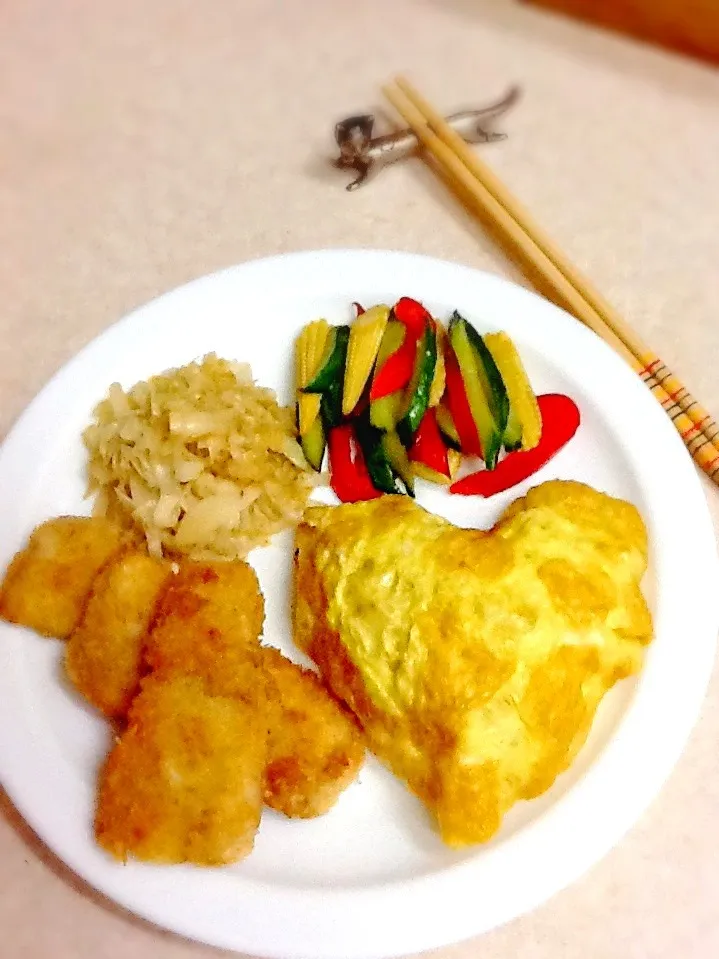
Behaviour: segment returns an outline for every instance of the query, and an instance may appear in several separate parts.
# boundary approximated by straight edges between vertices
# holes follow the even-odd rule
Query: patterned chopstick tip
[[[704,471],[708,474],[711,479],[717,479],[719,476],[719,454],[717,454],[711,462],[703,467]]]
[[[660,398],[661,404],[670,417],[674,420],[678,415],[678,411],[688,414],[693,423],[698,426],[710,442],[714,442],[719,436],[719,426],[712,417],[699,403],[660,359],[656,358],[650,362],[639,372],[639,376],[650,389],[654,390],[656,385],[660,386],[665,395]]]

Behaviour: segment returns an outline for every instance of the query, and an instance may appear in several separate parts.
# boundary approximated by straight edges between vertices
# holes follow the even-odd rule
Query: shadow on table
[[[591,24],[523,3],[522,0],[415,0],[419,4],[433,6],[468,20],[479,22],[544,46],[556,48],[575,59],[590,58],[616,70],[655,84],[670,93],[719,102],[719,72],[702,62]]]

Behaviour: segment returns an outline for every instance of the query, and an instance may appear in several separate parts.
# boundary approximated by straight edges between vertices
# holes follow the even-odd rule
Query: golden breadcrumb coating
[[[253,654],[258,648],[264,617],[264,602],[254,570],[244,561],[206,563],[183,561],[161,596],[147,641],[145,657],[147,665],[161,676],[194,675],[201,677],[211,693],[231,695],[237,692],[241,695],[246,685],[241,674],[245,668],[255,669]]]
[[[236,862],[250,854],[260,819],[268,734],[261,713],[239,700],[208,695],[200,678],[178,677],[165,682],[149,676],[130,708],[128,727],[111,752],[101,773],[95,824],[97,842],[117,859],[135,858],[160,863],[191,863],[208,866]]]
[[[435,816],[443,839],[453,847],[488,840],[513,802],[543,793],[572,761],[585,739],[601,698],[615,682],[639,670],[652,632],[651,617],[639,587],[647,562],[647,539],[643,522],[634,506],[574,482],[551,481],[535,488],[508,509],[493,531],[460,530],[404,497],[386,496],[370,502],[309,509],[297,533],[295,561],[294,640],[314,659],[332,690],[350,706],[364,727],[370,748],[406,782]]]
[[[133,549],[120,553],[96,577],[83,617],[71,634],[66,647],[65,666],[68,676],[81,694],[94,706],[110,718],[121,719],[126,715],[132,700],[139,689],[145,636],[160,592],[170,573],[170,564]]]
[[[267,678],[269,740],[264,801],[270,807],[291,817],[309,818],[324,814],[334,805],[342,791],[356,778],[364,757],[364,742],[360,728],[348,710],[333,697],[316,674],[292,662],[275,649],[262,647],[262,662]]]
[[[0,596],[0,616],[10,622],[31,628],[44,635],[64,639],[70,634],[80,620],[92,582],[99,571],[123,545],[123,534],[118,527],[103,518],[91,517],[62,516],[44,522],[34,530],[26,547],[14,557],[6,573]]]

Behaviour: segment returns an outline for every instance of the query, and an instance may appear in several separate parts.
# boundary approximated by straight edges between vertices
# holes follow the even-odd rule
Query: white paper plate
[[[584,417],[578,435],[547,467],[522,486],[490,500],[455,497],[424,485],[418,501],[462,525],[483,527],[528,486],[552,477],[579,479],[635,502],[649,525],[652,567],[645,584],[654,611],[656,635],[640,677],[617,686],[600,711],[591,738],[573,766],[544,797],[516,806],[490,844],[457,853],[442,847],[419,804],[373,759],[329,815],[314,821],[290,821],[266,811],[253,855],[237,866],[220,869],[115,864],[94,844],[91,828],[97,768],[108,748],[108,728],[67,686],[61,670],[61,644],[4,624],[0,628],[0,776],[10,796],[37,833],[80,876],[125,907],[169,929],[214,945],[280,959],[362,959],[414,952],[478,934],[529,910],[577,877],[607,851],[641,814],[672,768],[695,721],[711,669],[717,629],[716,587],[719,571],[711,524],[698,476],[670,422],[636,376],[593,334],[544,300],[497,277],[418,256],[378,251],[331,251],[284,256],[246,264],[194,282],[139,309],[90,344],[49,383],[19,420],[0,453],[0,569],[39,521],[61,513],[85,512],[81,434],[94,406],[115,379],[126,385],[208,352],[249,361],[257,379],[289,401],[293,336],[302,325],[319,316],[347,322],[352,299],[370,304],[412,295],[444,318],[456,307],[480,329],[504,329],[517,341],[537,391],[565,391],[578,401]],[[252,556],[267,601],[267,640],[290,652],[288,585],[291,541],[286,537]]]

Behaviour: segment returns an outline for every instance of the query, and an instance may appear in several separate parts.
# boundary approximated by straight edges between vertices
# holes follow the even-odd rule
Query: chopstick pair
[[[615,310],[565,256],[489,168],[405,78],[397,77],[393,84],[383,87],[384,95],[416,135],[426,152],[433,159],[435,169],[464,202],[487,221],[537,286],[596,333],[627,361],[649,388],[669,416],[697,465],[719,486],[719,426],[656,354],[637,337]]]

